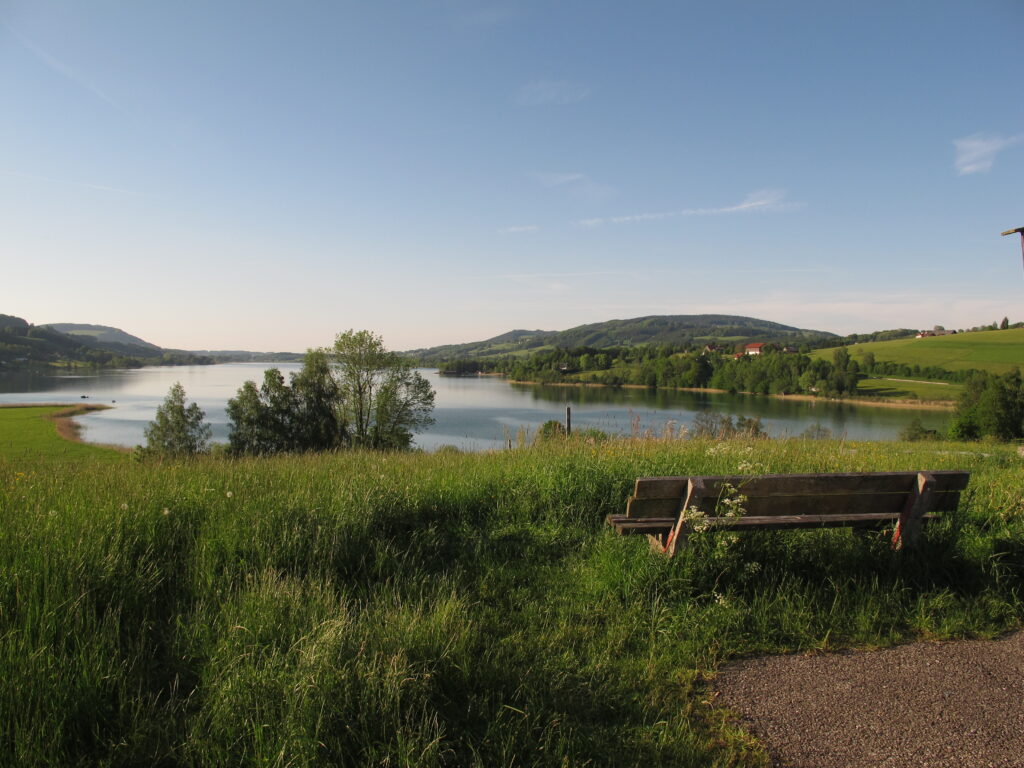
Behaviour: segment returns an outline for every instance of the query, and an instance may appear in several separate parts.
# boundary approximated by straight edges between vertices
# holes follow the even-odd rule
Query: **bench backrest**
[[[736,495],[728,489],[733,488],[747,499],[741,505],[748,516],[815,514],[900,513],[904,510],[909,496],[917,493],[919,472],[878,472],[870,473],[802,474],[747,476],[657,477],[637,479],[634,495],[628,502],[627,516],[637,518],[671,517],[677,514],[691,487],[691,479],[703,485],[700,493],[692,494],[690,505],[711,516],[727,511],[719,503],[721,499]],[[928,473],[935,480],[928,511],[951,511],[957,509],[961,491],[967,487],[970,473],[962,471],[933,471]]]

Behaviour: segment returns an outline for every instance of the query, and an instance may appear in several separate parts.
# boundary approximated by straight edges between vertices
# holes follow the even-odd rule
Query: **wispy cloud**
[[[979,133],[953,141],[956,153],[955,162],[955,167],[959,175],[967,175],[987,172],[992,169],[996,156],[1001,151],[1010,147],[1024,142],[1024,133],[1006,137],[996,135]]]
[[[12,170],[7,170],[7,174],[33,180],[72,186],[99,191],[112,192],[131,195],[138,195],[139,193],[132,190],[111,186],[85,182],[63,179],[59,179],[41,175]]]
[[[126,113],[123,108],[94,82],[79,70],[54,56],[21,34],[7,23],[0,21],[0,25],[5,29],[42,63],[53,71],[91,93],[98,98],[121,113]]]
[[[523,226],[512,226],[499,229],[498,232],[504,234],[514,234],[535,232],[540,230],[540,227],[535,225],[527,225]]]
[[[605,200],[615,195],[616,191],[614,187],[593,180],[587,174],[576,172],[535,172],[531,174],[542,186],[549,188],[556,188],[563,187],[569,190],[574,197],[587,202],[593,202]]]
[[[785,191],[768,189],[752,192],[738,204],[724,207],[702,208],[692,208],[673,211],[644,213],[607,217],[592,218],[575,221],[577,225],[584,227],[595,227],[606,223],[615,224],[655,221],[673,218],[696,216],[710,216],[752,211],[775,211],[790,210],[800,207],[799,203],[787,202]]]
[[[536,106],[552,104],[569,104],[579,102],[585,99],[591,92],[588,87],[566,81],[537,81],[524,85],[519,89],[516,100],[520,106]]]
[[[572,172],[567,173],[547,172],[534,172],[532,175],[540,184],[546,187],[555,187],[583,180],[587,178],[585,174]]]

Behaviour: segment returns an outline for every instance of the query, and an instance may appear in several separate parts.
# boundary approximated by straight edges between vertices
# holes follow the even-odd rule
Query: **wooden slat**
[[[712,528],[726,528],[743,530],[758,529],[772,530],[787,529],[849,527],[859,527],[878,528],[897,523],[900,516],[884,513],[874,513],[855,515],[800,515],[734,518],[706,518]],[[938,518],[933,514],[926,514],[921,517],[922,521]]]
[[[627,523],[662,523],[670,525],[674,525],[676,521],[676,516],[655,518],[647,518],[639,519],[631,518],[625,515],[615,514],[606,515],[606,522],[610,525],[615,525]]]
[[[673,520],[665,520],[657,521],[646,520],[642,521],[623,521],[612,526],[620,535],[633,534],[659,534],[666,535],[671,531],[675,521]]]
[[[948,491],[946,492],[937,492],[933,494],[933,498],[931,506],[931,510],[935,511],[950,512],[958,510],[960,500],[960,491]]]
[[[651,499],[639,499],[632,497],[627,501],[627,517],[640,519],[654,517],[662,517],[676,514],[680,504],[681,496],[673,498]]]
[[[748,495],[743,505],[747,515],[757,516],[799,514],[840,514],[846,512],[885,512],[899,514],[912,494],[908,492],[898,493],[864,493],[848,495],[833,495],[813,496],[805,495],[783,496],[758,496]],[[668,516],[676,513],[680,506],[680,499],[641,499],[631,498],[627,506],[627,516],[636,519]],[[960,493],[955,491],[946,493],[934,493],[929,511],[953,511],[958,507]],[[717,497],[704,497],[696,506],[707,514],[722,513]]]
[[[797,495],[801,494],[826,495],[865,492],[912,492],[919,472],[853,473],[744,476],[711,476],[701,477],[710,495],[717,495],[723,485],[728,484],[738,488],[747,495]],[[636,480],[634,496],[639,499],[664,498],[679,498],[686,492],[689,476],[640,478]],[[933,472],[936,492],[958,491],[966,488],[969,481],[969,472],[951,470]]]

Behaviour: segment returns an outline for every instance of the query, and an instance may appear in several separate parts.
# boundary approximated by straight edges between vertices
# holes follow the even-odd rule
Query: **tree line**
[[[338,334],[332,347],[307,351],[300,371],[291,374],[288,381],[277,367],[266,370],[261,384],[248,380],[226,404],[229,421],[228,452],[233,455],[263,455],[361,448],[384,450],[407,449],[416,433],[433,423],[434,392],[429,383],[412,367],[412,362],[386,349],[381,338],[369,331],[348,331]],[[186,405],[184,390],[179,383],[174,385],[146,431],[146,445],[140,450],[143,455],[185,456],[207,451],[211,433],[210,426],[203,421],[205,415],[197,404]]]
[[[502,373],[514,380],[541,383],[556,383],[582,380],[612,386],[635,385],[657,388],[710,388],[759,394],[811,394],[829,397],[843,397],[854,393],[859,379],[867,375],[926,379],[961,383],[983,372],[973,369],[951,371],[935,366],[923,366],[876,360],[873,352],[866,352],[860,360],[854,359],[845,347],[836,348],[831,361],[809,357],[807,350],[784,352],[778,345],[766,344],[761,355],[730,355],[719,349],[683,350],[671,345],[595,349],[591,348],[542,350],[527,357],[509,357],[491,360],[457,360],[441,363],[438,370],[444,375],[471,375],[482,373]]]

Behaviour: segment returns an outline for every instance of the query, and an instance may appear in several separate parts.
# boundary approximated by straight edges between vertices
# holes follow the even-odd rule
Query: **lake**
[[[856,406],[842,403],[793,401],[761,396],[716,393],[518,385],[497,377],[444,377],[431,370],[422,370],[436,391],[435,426],[415,438],[416,445],[429,451],[448,444],[464,450],[477,451],[504,447],[523,429],[531,435],[548,419],[564,420],[566,406],[571,404],[573,429],[593,427],[616,434],[629,434],[635,430],[661,432],[668,423],[689,426],[698,412],[707,411],[730,416],[758,417],[773,437],[796,436],[815,424],[828,429],[837,437],[859,440],[892,440],[916,416],[928,428],[944,430],[950,416],[947,412]],[[213,427],[214,440],[226,443],[228,432],[225,404],[248,378],[260,382],[268,363],[233,363],[204,366],[154,367],[61,375],[26,373],[0,375],[0,403],[85,402],[114,405],[112,409],[79,417],[84,439],[91,442],[132,446],[144,442],[143,430],[173,383],[181,381],[190,400],[199,403]],[[281,363],[276,366],[286,375],[301,368],[299,363]]]

